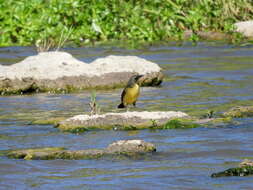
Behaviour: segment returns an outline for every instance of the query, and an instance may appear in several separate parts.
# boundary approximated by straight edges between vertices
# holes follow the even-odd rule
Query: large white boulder
[[[157,64],[135,56],[108,56],[104,58],[100,58],[90,63],[86,63],[76,59],[71,54],[64,52],[44,52],[37,55],[28,57],[21,62],[8,66],[0,66],[0,92],[16,90],[16,91],[31,88],[38,89],[38,91],[46,91],[49,89],[74,89],[76,88],[81,89],[106,86],[107,87],[114,87],[118,85],[126,83],[130,76],[134,74],[140,74],[144,75],[143,80],[143,85],[159,85],[162,80],[161,68]]]

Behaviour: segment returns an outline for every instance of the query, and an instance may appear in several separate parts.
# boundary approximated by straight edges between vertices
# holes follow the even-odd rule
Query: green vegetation
[[[253,5],[251,0],[222,0],[217,1],[209,0],[142,0],[138,1],[132,0],[109,0],[105,1],[101,0],[22,0],[0,0],[0,46],[21,45],[37,45],[45,49],[49,46],[57,48],[64,42],[63,36],[68,37],[68,42],[73,44],[80,45],[97,42],[103,42],[115,40],[146,42],[150,42],[173,39],[183,39],[184,31],[190,30],[194,32],[189,36],[193,40],[198,40],[198,31],[209,31],[230,33],[234,27],[231,25],[237,21],[253,19]]]
[[[200,127],[200,125],[196,123],[193,122],[195,121],[188,119],[172,119],[174,120],[169,120],[165,125],[160,128],[165,129],[177,129],[192,128]]]
[[[56,117],[52,118],[40,119],[32,121],[30,124],[35,125],[57,125],[57,123],[58,123],[66,119],[67,118],[61,117]]]
[[[96,91],[92,91],[89,105],[90,107],[90,115],[95,115],[100,113],[100,106],[97,102],[96,97]]]
[[[47,154],[52,152],[56,152],[65,150],[65,148],[61,147],[49,147],[45,148],[41,148],[25,149],[17,150],[8,152],[7,150],[7,155],[9,158],[22,159],[20,158],[28,160],[32,159],[34,154],[38,153]]]

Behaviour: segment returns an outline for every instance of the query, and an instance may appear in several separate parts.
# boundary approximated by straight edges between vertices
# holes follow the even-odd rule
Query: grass
[[[39,51],[44,51],[51,48],[57,48],[67,42],[69,44],[80,45],[117,40],[142,43],[143,42],[152,43],[156,41],[172,40],[182,40],[184,37],[184,32],[188,30],[194,31],[189,38],[194,41],[199,40],[198,31],[216,31],[231,34],[234,22],[253,19],[253,5],[251,0],[219,0],[215,1],[211,0],[141,0],[137,1],[133,0],[109,0],[105,1],[99,0],[49,0],[7,0],[0,0],[0,46],[24,45],[39,45]],[[63,32],[67,38],[63,38]]]
[[[90,99],[90,104],[89,102],[90,110],[90,115],[95,115],[100,114],[100,109],[101,109],[99,104],[98,103],[96,99],[96,92],[94,91],[92,91]]]

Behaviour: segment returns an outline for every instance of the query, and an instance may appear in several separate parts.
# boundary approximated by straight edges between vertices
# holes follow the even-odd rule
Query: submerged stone
[[[108,147],[104,149],[100,149],[74,150],[67,150],[63,148],[54,147],[52,148],[46,148],[26,149],[10,151],[7,153],[7,157],[12,158],[18,159],[35,160],[41,160],[64,159],[95,159],[107,156],[116,156],[121,155],[130,156],[134,156],[145,153],[154,152],[156,151],[156,147],[151,143],[146,142],[142,140],[123,140],[112,143]]]
[[[233,108],[232,108],[223,114],[226,117],[240,118],[241,117],[252,117],[253,115],[253,106],[238,106]]]
[[[163,129],[165,124],[170,120],[181,118],[187,118],[188,116],[186,113],[173,111],[161,112],[149,112],[145,111],[141,112],[137,112],[109,113],[98,115],[78,115],[70,118],[58,123],[57,127],[62,131],[75,132],[80,133],[78,132],[83,132],[88,130],[101,129],[105,129],[110,130],[108,129],[121,130],[129,130],[150,129],[148,128],[157,129]]]
[[[140,80],[140,84],[143,86],[157,86],[163,81],[163,74],[161,73],[161,69],[157,64],[135,56],[108,56],[104,58],[100,58],[90,63],[86,63],[78,60],[68,53],[64,52],[44,52],[37,55],[28,57],[21,62],[8,66],[4,66],[0,65],[0,95],[33,93],[38,92],[63,92],[65,93],[84,89],[97,88],[113,88],[125,85],[129,79],[134,74],[139,74],[144,75]]]

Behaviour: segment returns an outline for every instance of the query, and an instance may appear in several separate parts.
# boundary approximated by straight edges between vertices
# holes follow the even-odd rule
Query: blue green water
[[[9,159],[4,156],[0,156],[0,189],[6,190],[21,189],[113,189],[139,190],[154,189],[206,190],[221,189],[226,190],[253,189],[253,177],[210,178],[210,174],[235,166],[245,158],[253,159],[253,118],[236,119],[236,123],[230,125],[205,127],[181,130],[162,130],[152,131],[148,130],[136,131],[95,131],[79,134],[62,133],[51,125],[29,125],[32,120],[58,116],[66,117],[89,112],[90,90],[81,93],[69,94],[40,94],[25,96],[0,96],[0,150],[7,150],[21,148],[61,146],[74,150],[92,148],[104,148],[113,141],[127,139],[141,139],[155,144],[158,152],[140,159],[129,159],[67,160],[36,160],[30,161]],[[131,50],[109,47],[85,48],[68,48],[64,50],[81,60],[87,62],[109,55],[135,55],[157,63],[163,68],[166,78],[160,87],[146,87],[141,89],[141,95],[137,104],[138,110],[177,110],[184,111],[191,115],[201,115],[212,109],[218,114],[236,105],[253,105],[253,46],[240,47],[224,44],[201,43],[195,47],[190,44],[146,47],[138,50]],[[6,65],[15,63],[23,59],[27,56],[37,54],[32,47],[9,47],[0,49],[0,64]],[[97,91],[97,100],[101,107],[102,111],[115,111],[120,99],[121,88],[107,91]]]

